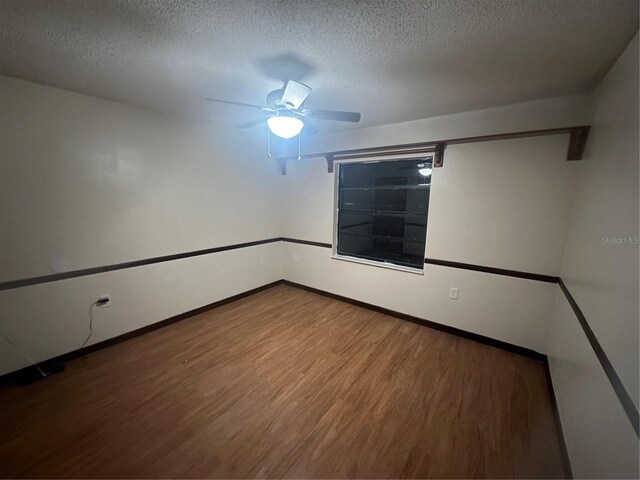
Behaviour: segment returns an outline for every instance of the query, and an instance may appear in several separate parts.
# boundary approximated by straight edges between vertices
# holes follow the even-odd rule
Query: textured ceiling
[[[279,0],[196,1],[0,0],[0,73],[53,86],[162,111],[237,124],[256,118],[254,111],[203,102],[206,96],[263,104],[267,92],[281,85],[274,77],[291,75],[314,89],[306,104],[310,107],[362,111],[362,127],[587,91],[597,84],[638,28],[638,0],[527,0],[491,1],[413,0],[343,1]],[[316,122],[323,131],[354,127],[332,122]]]

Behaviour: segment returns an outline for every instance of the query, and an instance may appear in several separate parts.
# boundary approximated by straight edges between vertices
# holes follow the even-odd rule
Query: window
[[[334,255],[339,258],[361,259],[369,263],[379,263],[383,265],[423,270],[424,263],[432,164],[432,158],[337,164],[336,181],[336,222]]]

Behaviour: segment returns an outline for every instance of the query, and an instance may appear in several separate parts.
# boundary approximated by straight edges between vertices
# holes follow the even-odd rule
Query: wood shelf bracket
[[[334,159],[333,155],[326,155],[325,158],[327,162],[327,172],[329,173],[333,173],[334,171]]]
[[[567,160],[570,161],[581,160],[583,155],[584,151],[590,128],[589,126],[583,126],[581,127],[576,127],[571,129],[570,134],[569,144],[567,154]]]
[[[446,143],[436,143],[435,146],[434,154],[433,159],[433,165],[436,169],[443,166],[444,158],[444,151],[446,147]]]

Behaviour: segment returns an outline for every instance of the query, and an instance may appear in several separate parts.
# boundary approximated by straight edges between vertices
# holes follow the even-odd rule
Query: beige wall
[[[639,360],[639,247],[637,242],[639,227],[639,199],[638,195],[639,149],[638,90],[639,86],[638,39],[637,35],[594,93],[594,118],[584,160],[580,162],[574,204],[566,245],[561,275],[637,408],[638,404]],[[550,363],[562,421],[575,475],[579,477],[621,477],[638,478],[638,439],[578,322],[562,294],[558,294],[550,339]],[[635,243],[607,243],[604,239],[635,237]]]
[[[262,135],[209,129],[128,106],[0,76],[0,282],[280,236],[331,243],[333,223],[333,178],[322,159],[290,163],[287,176],[281,177],[276,162],[266,160]],[[272,244],[0,292],[0,330],[38,362],[78,348],[88,332],[88,307],[101,294],[112,294],[113,307],[96,310],[93,343],[282,278],[548,353],[575,476],[605,477],[638,475],[637,439],[577,321],[555,284],[429,265],[421,275],[330,259],[329,249],[286,243]],[[638,246],[602,243],[602,237],[638,236],[638,42],[637,37],[596,92],[594,126],[583,162],[565,162],[567,136],[545,137],[448,147],[444,167],[434,172],[426,253],[428,257],[564,277],[633,399],[638,406]],[[585,95],[552,99],[308,138],[303,150],[313,152],[592,123],[591,98]],[[25,366],[28,361],[0,340],[0,374]],[[459,287],[459,301],[448,299],[449,286]]]
[[[427,257],[558,276],[578,163],[565,161],[568,136],[562,135],[447,147],[444,168],[434,170],[431,189],[426,252]],[[311,246],[284,244],[285,277],[290,280],[546,353],[547,334],[556,285],[541,282],[427,265],[424,276],[332,259],[330,250]],[[328,150],[503,132],[500,128],[513,131],[588,123],[588,110],[583,97],[571,97],[491,109],[327,136],[314,142]],[[292,162],[283,181],[284,237],[332,243],[334,196],[334,176],[327,173],[324,159]],[[459,301],[449,299],[449,287],[459,287]]]
[[[35,361],[42,361],[79,348],[89,333],[89,306],[100,294],[111,293],[113,305],[107,308],[94,308],[94,332],[89,345],[142,327],[281,279],[283,275],[281,265],[281,243],[277,242],[241,249],[76,278],[0,292],[1,331],[16,345],[21,348]],[[29,365],[24,357],[0,340],[0,375]]]
[[[563,293],[558,288],[553,313],[551,342],[549,354],[550,367],[565,440],[575,478],[638,478],[638,438],[589,342]]]
[[[125,105],[0,76],[0,281],[7,281],[280,236],[281,220],[278,200],[274,192],[280,176],[277,164],[266,159],[264,138],[251,138],[233,131],[216,131]],[[238,250],[0,292],[0,329],[9,339],[38,361],[79,348],[88,332],[88,307],[102,294],[112,294],[113,307],[97,310],[93,343],[282,278],[279,242]],[[0,374],[27,365],[27,360],[0,339]]]
[[[125,105],[0,76],[1,193],[0,218],[0,281],[114,263],[278,236],[280,232],[279,206],[273,192],[279,177],[278,167],[267,159],[263,135],[252,137],[233,130],[217,131]]]
[[[454,138],[550,128],[558,128],[567,126],[588,124],[591,112],[591,103],[588,95],[575,95],[522,103],[398,123],[363,129],[337,132],[332,134],[320,135],[305,140],[303,147],[305,153],[417,142],[423,142]]]

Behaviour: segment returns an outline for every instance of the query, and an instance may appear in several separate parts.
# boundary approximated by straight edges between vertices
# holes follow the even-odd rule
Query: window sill
[[[415,268],[398,265],[388,262],[381,262],[348,256],[335,254],[331,254],[332,259],[345,261],[367,265],[377,267],[401,271],[414,274],[420,275],[424,275],[424,270],[422,269]]]

